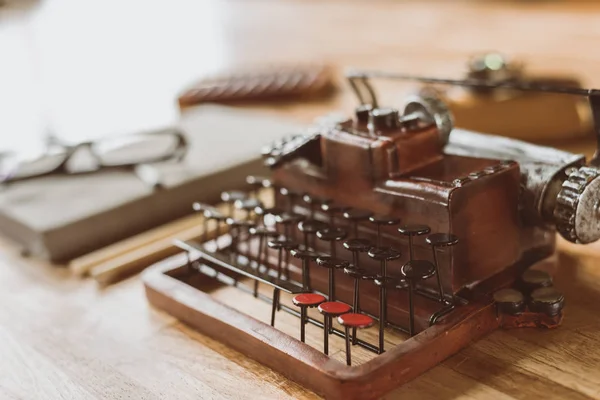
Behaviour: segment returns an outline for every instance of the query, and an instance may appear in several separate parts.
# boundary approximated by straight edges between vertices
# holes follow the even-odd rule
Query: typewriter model
[[[453,129],[452,117],[443,103],[434,98],[420,97],[409,99],[402,111],[379,106],[369,78],[415,79],[428,82],[492,88],[498,84],[475,80],[453,81],[371,72],[350,73],[349,79],[361,102],[352,118],[326,122],[267,146],[262,152],[271,177],[247,177],[246,191],[232,190],[222,194],[222,205],[194,204],[195,209],[204,214],[205,236],[196,241],[178,242],[186,257],[167,260],[149,269],[143,277],[149,302],[188,324],[328,398],[374,398],[418,376],[478,338],[500,327],[556,327],[561,323],[564,298],[552,285],[548,257],[554,253],[556,231],[569,241],[585,244],[600,239],[598,200],[600,182],[596,158],[587,166],[583,156],[503,138]],[[531,86],[512,88],[588,96],[595,118],[600,113],[599,91]],[[227,287],[225,296],[213,291],[216,283]]]

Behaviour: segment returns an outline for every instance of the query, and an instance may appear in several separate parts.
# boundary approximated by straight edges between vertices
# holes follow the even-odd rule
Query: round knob
[[[573,172],[569,176],[563,183],[560,191],[557,196],[554,211],[554,217],[558,232],[566,239],[574,243],[587,244],[600,239],[600,179],[597,179],[600,173],[596,168],[584,166]]]
[[[550,316],[554,316],[560,313],[564,305],[564,296],[553,287],[545,287],[534,290],[531,294],[531,298],[529,304],[530,310],[534,312],[544,313]]]
[[[369,104],[362,104],[355,109],[356,118],[359,123],[364,124],[368,123],[371,110],[372,110],[372,106]]]
[[[450,133],[452,131],[454,124],[454,119],[452,114],[445,103],[437,97],[432,94],[409,97],[405,104],[403,115],[415,114],[419,115],[420,119],[434,123],[438,128],[440,140],[440,144],[443,148],[448,142]]]
[[[392,108],[376,108],[371,111],[370,116],[370,122],[372,123],[373,129],[377,131],[381,131],[393,129],[397,127],[399,123],[398,111]]]
[[[469,60],[467,77],[469,78],[497,82],[519,79],[522,71],[522,66],[520,63],[509,60],[506,56],[498,53],[486,53],[484,54],[477,55]]]
[[[493,298],[497,305],[499,312],[504,314],[515,315],[522,313],[525,308],[525,299],[523,295],[520,291],[510,288],[509,288],[499,290],[493,294]]]

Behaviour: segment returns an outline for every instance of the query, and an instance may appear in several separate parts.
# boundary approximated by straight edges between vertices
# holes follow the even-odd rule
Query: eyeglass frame
[[[76,175],[88,173],[94,173],[103,170],[134,170],[137,166],[154,163],[175,160],[178,162],[182,161],[186,154],[189,147],[189,143],[184,133],[177,128],[166,128],[160,130],[124,135],[124,137],[141,137],[148,135],[171,134],[177,141],[174,149],[170,154],[142,161],[118,164],[103,164],[101,159],[93,150],[93,145],[105,139],[86,141],[72,145],[64,144],[54,136],[48,137],[47,152],[53,147],[61,147],[65,152],[64,159],[55,167],[48,171],[32,175],[14,178],[8,177],[4,179],[0,179],[0,185],[4,185],[44,177],[63,174],[70,175]],[[71,172],[67,169],[67,165],[73,155],[84,148],[87,148],[97,163],[98,169],[75,172]]]

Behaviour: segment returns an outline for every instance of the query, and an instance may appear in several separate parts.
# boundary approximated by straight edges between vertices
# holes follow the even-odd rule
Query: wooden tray
[[[199,290],[199,286],[209,283],[215,279],[199,273],[191,273],[187,259],[183,254],[159,263],[146,270],[143,276],[147,297],[152,305],[165,311],[201,332],[262,363],[327,398],[365,399],[376,398],[418,376],[482,336],[499,327],[501,319],[497,317],[493,301],[477,301],[458,307],[443,317],[434,325],[365,362],[358,365],[348,366],[333,357],[325,356],[321,350],[304,343],[292,336],[228,305],[216,298],[208,291]],[[253,299],[252,295],[239,293],[241,301],[245,295]]]

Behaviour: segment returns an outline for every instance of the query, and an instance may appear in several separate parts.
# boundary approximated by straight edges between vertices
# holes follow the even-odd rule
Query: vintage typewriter
[[[373,72],[352,72],[348,79],[361,102],[350,119],[327,119],[301,134],[291,135],[264,148],[263,157],[272,174],[268,177],[251,176],[240,186],[249,189],[223,192],[220,206],[196,203],[193,208],[204,215],[205,235],[196,241],[178,242],[183,256],[155,265],[143,275],[149,302],[202,332],[221,341],[328,398],[374,398],[418,376],[478,338],[499,327],[556,327],[561,323],[564,298],[552,285],[548,258],[554,253],[557,230],[568,241],[585,244],[600,239],[598,158],[588,165],[583,156],[509,139],[453,129],[451,115],[443,102],[433,97],[409,98],[402,111],[379,105],[370,81],[374,78],[413,80],[493,89],[500,84],[477,80],[446,80]],[[598,122],[600,91],[502,83],[514,89],[587,96]],[[214,290],[217,284],[230,290],[220,297]]]

